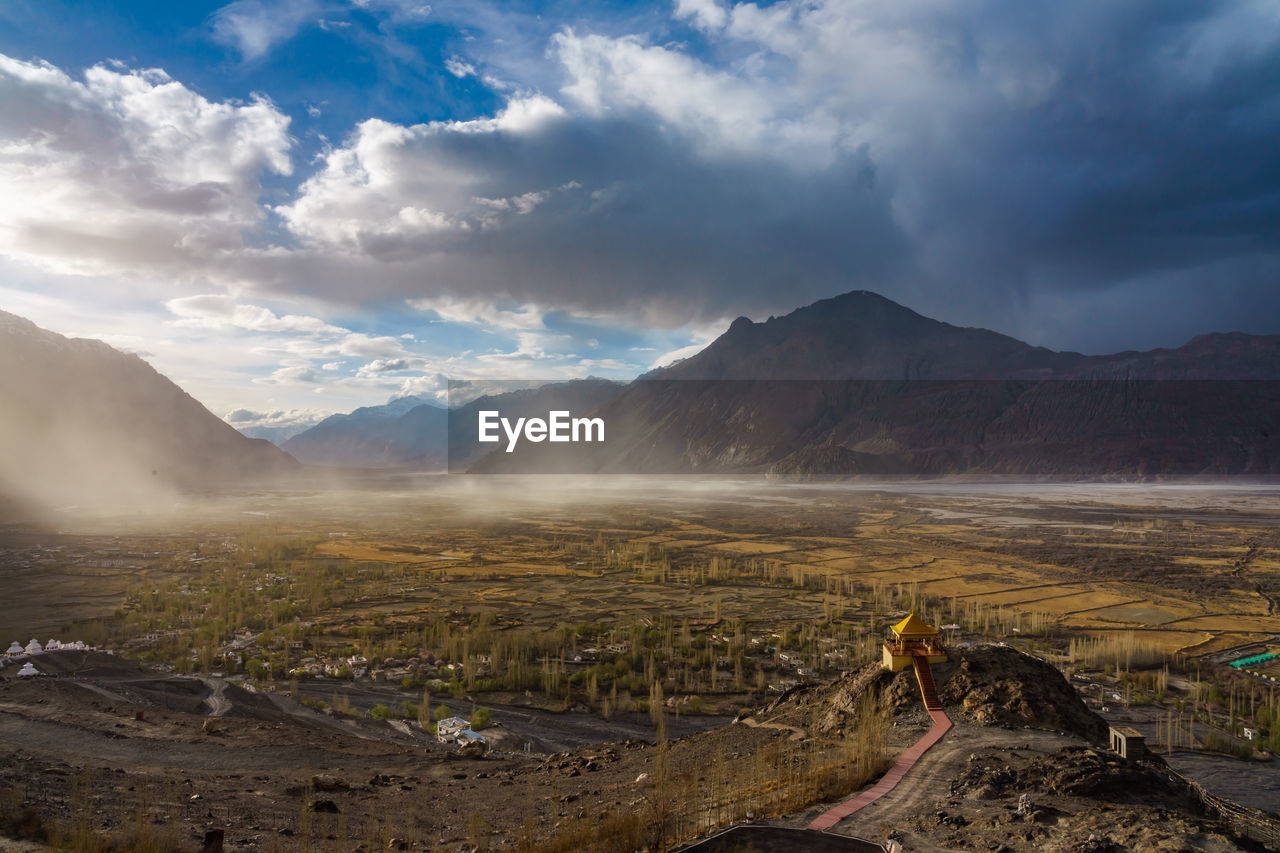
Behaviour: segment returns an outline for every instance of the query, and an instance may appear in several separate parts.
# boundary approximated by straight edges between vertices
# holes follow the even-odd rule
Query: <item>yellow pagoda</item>
[[[939,640],[939,630],[923,621],[916,613],[912,612],[904,619],[890,628],[891,636],[886,639],[883,646],[883,666],[891,671],[897,672],[912,665],[913,658],[918,657],[931,664],[946,661],[946,653]]]

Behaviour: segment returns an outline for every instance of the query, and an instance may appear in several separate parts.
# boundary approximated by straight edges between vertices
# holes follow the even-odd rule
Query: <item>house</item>
[[[1145,738],[1140,732],[1130,727],[1114,726],[1109,729],[1110,739],[1110,748],[1124,758],[1131,760],[1140,760],[1146,755]]]
[[[470,730],[470,722],[457,716],[440,720],[437,724],[437,738],[440,743],[451,743],[458,742],[462,732]]]

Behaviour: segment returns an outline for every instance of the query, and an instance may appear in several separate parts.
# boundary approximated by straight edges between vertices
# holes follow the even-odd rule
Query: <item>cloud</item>
[[[329,416],[329,412],[312,409],[299,408],[262,411],[241,408],[230,411],[223,415],[223,419],[245,435],[254,438],[261,438],[280,443],[320,422]]]
[[[285,428],[292,427],[304,428],[314,425],[329,415],[325,412],[309,409],[296,409],[265,411],[257,411],[241,408],[223,414],[223,419],[238,429],[257,427]]]
[[[390,12],[393,20],[412,21],[419,22],[425,20],[431,15],[433,10],[431,5],[417,0],[352,0],[353,5],[365,10],[381,10]]]
[[[215,294],[202,294],[169,300],[166,305],[170,312],[179,317],[177,325],[210,328],[238,328],[255,331],[289,331],[328,335],[348,335],[348,330],[327,323],[315,317],[296,315],[277,316],[274,312],[264,307],[239,303],[229,295]]]
[[[474,66],[470,63],[457,57],[451,57],[445,61],[445,67],[448,72],[458,78],[464,78],[470,76],[476,76],[477,72]]]
[[[845,152],[822,173],[798,172],[765,152],[715,160],[692,148],[686,135],[662,130],[640,115],[576,117],[545,96],[514,98],[494,118],[403,127],[379,120],[364,121],[341,147],[332,150],[292,203],[275,208],[304,249],[242,258],[235,275],[287,291],[298,276],[307,278],[309,291],[339,301],[351,295],[345,283],[357,279],[369,285],[361,294],[401,295],[425,310],[463,305],[514,303],[670,325],[722,316],[731,297],[743,309],[776,302],[776,295],[813,296],[885,281],[901,253],[901,240],[891,216],[890,195],[863,152]]]
[[[642,110],[712,151],[757,152],[795,141],[794,120],[772,103],[768,88],[749,78],[712,68],[676,50],[646,44],[641,37],[612,38],[596,35],[579,36],[568,30],[553,37],[553,48],[571,81],[562,90],[593,117],[613,112]],[[817,155],[822,163],[830,160],[823,148],[830,148],[830,140],[819,139],[816,147],[799,152],[810,158]]]
[[[253,380],[260,384],[297,384],[314,385],[323,382],[321,375],[312,368],[303,366],[295,366],[293,367],[284,367],[274,370],[269,377],[263,377]]]
[[[723,27],[727,19],[727,14],[723,5],[717,0],[676,0],[675,17],[692,19],[695,25],[702,29],[713,30]]]
[[[324,27],[343,26],[343,22],[323,21],[319,18],[328,5],[317,0],[276,0],[270,3],[259,0],[238,0],[215,11],[212,17],[213,36],[219,42],[236,48],[246,60],[257,59],[269,51],[275,44],[292,38],[306,22],[312,21]]]
[[[186,278],[223,254],[243,247],[242,233],[259,225],[264,215],[258,201],[262,173],[291,174],[289,119],[261,96],[246,104],[209,101],[158,70],[123,71],[99,65],[87,70],[81,83],[48,63],[19,61],[0,55],[0,185],[0,253],[57,272],[92,274],[160,271]]]
[[[471,11],[439,2],[433,22],[477,16],[482,37],[441,73],[495,73],[512,81],[501,109],[467,120],[404,124],[373,117],[358,122],[265,206],[260,199],[265,174],[290,174],[288,119],[271,102],[211,102],[158,72],[95,68],[79,83],[51,65],[0,62],[0,129],[0,169],[0,254],[66,272],[163,276],[191,293],[234,292],[233,302],[179,303],[180,320],[246,329],[299,324],[289,356],[370,361],[422,357],[389,336],[307,332],[299,315],[237,309],[305,298],[337,315],[405,302],[444,321],[493,333],[498,351],[470,358],[477,371],[564,358],[586,345],[553,341],[555,316],[590,316],[637,328],[684,329],[744,313],[758,318],[857,287],[871,289],[953,322],[989,326],[1048,345],[1097,349],[1174,344],[1190,325],[1272,332],[1279,313],[1280,181],[1273,147],[1280,125],[1274,92],[1274,57],[1280,54],[1280,22],[1261,0],[1116,4],[1094,0],[1032,8],[1016,0],[976,0],[966,3],[787,0],[766,4],[679,0],[654,35],[626,31],[634,20],[575,21],[572,30],[483,3]],[[270,7],[244,0],[217,14],[242,51],[266,50],[320,12],[300,1]],[[700,341],[672,335],[656,343],[667,359]],[[1123,311],[1120,321],[1092,317],[1090,308]],[[1231,299],[1205,299],[1226,277]],[[538,43],[519,43],[518,18]]]
[[[801,2],[726,5],[681,3],[676,12],[737,60],[719,62],[638,37],[559,31],[549,45],[565,79],[559,96],[518,94],[492,119],[410,126],[363,122],[278,213],[311,253],[341,253],[343,266],[311,278],[312,286],[339,299],[342,278],[377,279],[379,290],[423,305],[529,303],[667,326],[737,314],[779,313],[814,299],[860,287],[881,291],[927,313],[1027,334],[1025,310],[1038,293],[1089,294],[1134,287],[1135,278],[1164,266],[1206,263],[1238,251],[1277,253],[1264,223],[1276,214],[1276,185],[1263,140],[1280,122],[1266,107],[1265,48],[1277,38],[1254,8],[1219,6],[1155,27],[1167,12],[1152,4],[1124,13],[1096,4],[1054,12],[1048,22],[1019,14],[1004,0],[961,8]],[[1259,124],[1190,126],[1179,115],[1212,115],[1230,80],[1238,107]],[[1254,309],[1275,304],[1259,277],[1247,289]],[[1200,62],[1175,60],[1177,45],[1199,51]],[[259,280],[286,279],[273,268]]]
[[[465,300],[447,297],[406,300],[408,305],[418,311],[431,312],[445,322],[475,324],[506,330],[533,330],[545,328],[545,310],[533,305],[527,305],[503,309],[492,303],[481,300]]]

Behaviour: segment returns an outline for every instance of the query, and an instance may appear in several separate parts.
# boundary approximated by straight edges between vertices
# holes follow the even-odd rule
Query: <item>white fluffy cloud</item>
[[[480,300],[465,300],[449,297],[407,299],[407,304],[418,311],[431,312],[446,322],[474,324],[507,330],[536,330],[545,328],[544,316],[547,310],[534,305],[527,305],[510,308],[500,308],[491,302]]]
[[[245,104],[211,102],[158,70],[130,71],[104,66],[92,67],[80,82],[45,62],[24,62],[0,55],[0,186],[0,253],[63,273],[124,273],[161,270],[184,278],[216,257],[242,247],[242,232],[262,222],[259,178],[264,172],[291,173],[289,119],[264,98]]]
[[[295,427],[304,428],[315,424],[327,417],[327,413],[312,409],[296,409],[260,411],[241,408],[224,413],[223,419],[238,429],[243,429],[255,427],[284,428]]]
[[[390,258],[446,251],[473,230],[494,226],[501,214],[527,214],[549,197],[553,188],[522,188],[521,192],[490,197],[494,189],[486,171],[475,167],[475,150],[486,145],[485,138],[498,137],[507,140],[536,132],[544,123],[564,117],[564,110],[551,99],[538,95],[512,99],[494,118],[403,126],[376,119],[361,122],[346,145],[327,152],[320,170],[304,182],[294,203],[275,208],[293,233],[311,247]]]
[[[563,91],[591,115],[600,116],[615,110],[648,109],[665,124],[688,134],[713,150],[756,151],[796,136],[791,119],[777,109],[770,96],[777,96],[765,82],[714,69],[674,49],[647,44],[638,37],[611,38],[597,35],[579,36],[568,30],[553,37],[553,45],[570,81]],[[829,158],[823,157],[820,164],[825,165]]]
[[[233,297],[223,294],[202,294],[169,300],[166,305],[170,312],[179,317],[176,325],[212,328],[237,328],[255,331],[290,331],[332,335],[348,335],[349,331],[327,323],[315,317],[296,315],[279,316],[265,307],[238,303]]]

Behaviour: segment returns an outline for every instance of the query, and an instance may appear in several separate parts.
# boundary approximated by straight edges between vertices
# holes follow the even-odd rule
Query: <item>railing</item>
[[[943,654],[944,650],[940,644],[928,641],[906,641],[898,643],[886,640],[885,647],[893,654],[907,656],[915,654],[936,655]]]
[[[1196,797],[1238,832],[1250,838],[1271,845],[1280,844],[1280,819],[1259,809],[1248,807],[1214,794],[1195,781],[1169,768],[1169,772],[1186,784]]]
[[[915,658],[913,661],[925,708],[930,711],[941,710],[942,706],[936,694],[936,689],[929,663],[921,658]]]

